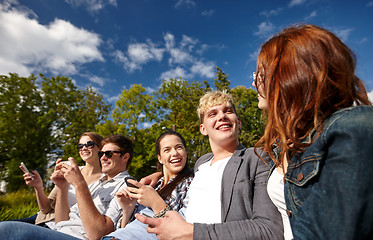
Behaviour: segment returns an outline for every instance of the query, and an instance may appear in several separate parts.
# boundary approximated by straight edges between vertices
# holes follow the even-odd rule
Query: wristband
[[[163,218],[165,216],[166,212],[171,210],[171,208],[167,205],[166,207],[156,214],[155,213],[154,218]]]

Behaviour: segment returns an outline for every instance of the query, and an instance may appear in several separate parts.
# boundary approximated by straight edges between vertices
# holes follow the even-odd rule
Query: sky
[[[217,66],[230,76],[231,87],[240,86],[251,87],[252,73],[256,68],[256,59],[261,45],[273,35],[287,26],[304,23],[314,24],[332,31],[357,54],[357,76],[363,80],[373,102],[373,0],[255,0],[105,0],[0,0],[0,75],[15,73],[25,77],[35,74],[42,73],[47,76],[69,76],[80,89],[91,86],[103,95],[108,102],[114,104],[123,90],[128,89],[134,84],[141,84],[149,94],[157,90],[165,79],[181,77],[189,81],[208,81],[213,86]]]

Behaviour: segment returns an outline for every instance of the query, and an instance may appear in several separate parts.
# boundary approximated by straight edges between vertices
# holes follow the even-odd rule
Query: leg
[[[35,224],[35,219],[36,221],[37,214],[34,215],[29,217],[30,218],[26,218],[11,220],[12,221],[17,221],[24,222],[32,224]]]
[[[42,239],[61,240],[79,240],[79,239],[69,235],[53,230],[38,226],[22,222],[12,221],[5,221],[0,223],[0,233],[1,239],[24,240],[34,240],[32,239],[38,240]]]

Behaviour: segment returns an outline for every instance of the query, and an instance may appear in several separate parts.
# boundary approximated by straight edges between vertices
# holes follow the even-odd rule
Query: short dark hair
[[[125,153],[129,153],[129,158],[127,162],[127,166],[126,167],[128,168],[132,160],[133,156],[134,148],[132,140],[122,135],[118,134],[116,135],[112,135],[105,138],[101,141],[101,149],[105,144],[112,143],[118,146],[119,147],[121,152]]]

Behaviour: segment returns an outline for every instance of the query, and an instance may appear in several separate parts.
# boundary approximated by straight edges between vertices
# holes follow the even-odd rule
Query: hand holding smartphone
[[[20,167],[21,170],[25,173],[30,174],[30,175],[33,181],[34,179],[33,174],[31,173],[23,162],[21,162],[19,167]]]
[[[125,177],[125,180],[127,187],[139,188],[133,184],[128,182],[129,179],[137,181],[134,177],[130,176],[126,176],[128,177]]]

